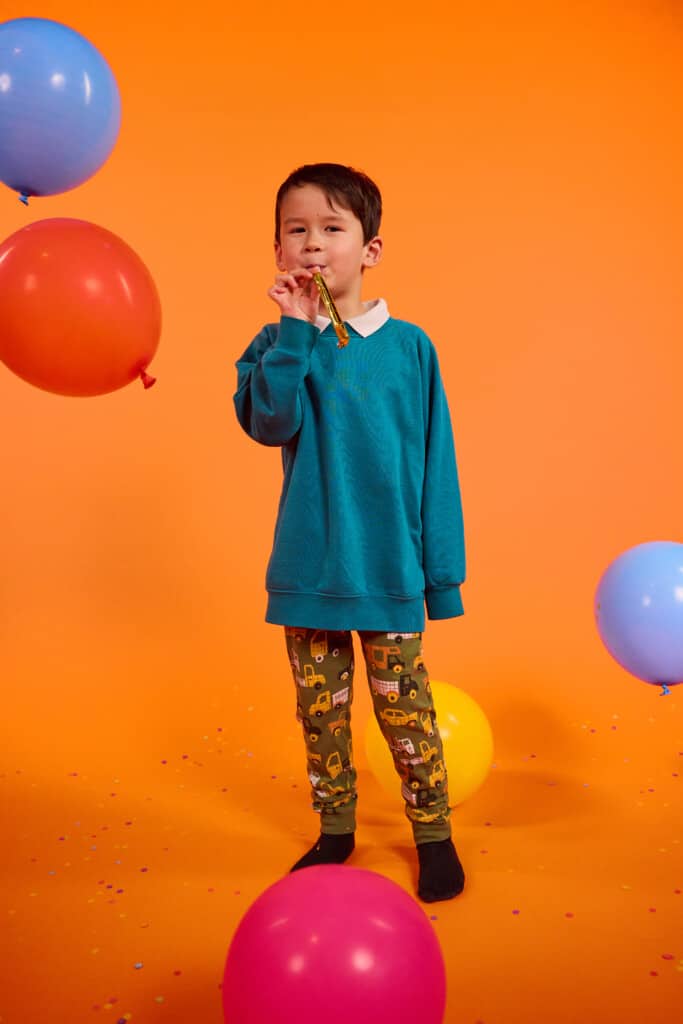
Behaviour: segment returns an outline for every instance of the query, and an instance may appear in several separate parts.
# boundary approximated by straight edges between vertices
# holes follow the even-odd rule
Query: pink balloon
[[[395,1024],[399,1021],[418,1021],[422,1024],[443,1024],[447,981],[441,948],[428,918],[415,899],[393,882],[376,873],[343,865],[325,865],[298,870],[265,889],[244,915],[232,939],[225,966],[222,995],[225,1024]]]

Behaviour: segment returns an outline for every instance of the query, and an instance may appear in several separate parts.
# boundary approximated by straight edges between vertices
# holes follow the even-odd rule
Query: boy
[[[268,595],[266,622],[283,625],[297,693],[297,719],[303,724],[314,810],[321,814],[321,837],[291,871],[322,863],[343,863],[354,849],[356,782],[349,725],[354,665],[351,629],[359,632],[377,720],[392,752],[419,859],[418,895],[426,902],[453,898],[464,888],[464,873],[451,838],[446,769],[422,649],[425,600],[431,620],[463,615],[460,587],[465,578],[463,519],[450,416],[435,348],[417,325],[390,317],[385,299],[361,302],[362,275],[381,259],[381,195],[375,183],[359,170],[330,162],[299,167],[278,188],[275,216],[275,258],[280,271],[267,294],[279,305],[281,321],[264,325],[236,364],[239,382],[233,401],[241,428],[259,444],[281,447],[284,477],[266,580]],[[321,272],[350,338],[340,347],[331,320],[322,314],[314,272]]]

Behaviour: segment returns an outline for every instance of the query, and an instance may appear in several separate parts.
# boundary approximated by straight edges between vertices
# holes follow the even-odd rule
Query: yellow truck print
[[[349,688],[347,687],[332,694],[328,689],[319,693],[315,701],[309,706],[309,714],[321,717],[326,713],[333,709],[337,709],[348,703],[349,697]]]
[[[313,687],[319,690],[326,682],[325,676],[320,674],[316,674],[314,665],[308,664],[304,664],[303,670],[304,672],[303,679],[299,674],[297,677],[298,684],[303,687]]]
[[[428,736],[433,736],[434,734],[432,719],[429,712],[407,712],[399,708],[385,708],[380,713],[380,718],[388,725],[396,727],[407,727],[413,729],[417,729],[418,725],[422,727],[422,731]]]
[[[369,658],[372,668],[376,670],[391,670],[397,673],[401,673],[405,667],[405,663],[401,655],[401,650],[399,646],[391,646],[387,647],[370,645]]]
[[[351,792],[350,786],[339,785],[341,786],[327,786],[325,789],[313,787],[316,795],[323,799],[329,796],[338,796],[341,794],[347,794]],[[333,806],[337,806],[337,802],[333,802]]]
[[[420,746],[421,759],[423,763],[427,763],[435,758],[438,753],[438,749],[432,746],[426,741],[420,741],[419,748]]]
[[[414,820],[421,823],[431,823],[443,817],[443,813],[425,811],[424,809],[412,808],[407,808],[407,816]]]
[[[351,769],[351,763],[348,757],[342,760],[340,753],[335,751],[329,755],[326,761],[326,765],[327,771],[331,779],[333,780],[344,771]]]
[[[434,763],[432,772],[428,777],[429,786],[441,787],[442,782],[445,782],[446,776],[446,769],[443,760],[439,760]]]
[[[319,663],[323,661],[328,652],[328,632],[324,630],[317,630],[312,634],[310,644],[310,652],[315,661]],[[332,654],[338,657],[339,650],[335,649]]]
[[[331,694],[329,690],[325,690],[318,694],[317,699],[309,706],[309,714],[321,717],[326,713],[331,710],[332,704]]]
[[[434,734],[433,720],[429,712],[420,712],[419,721],[423,731],[427,736],[432,737]]]
[[[325,764],[326,770],[333,781],[337,776],[343,772],[351,769],[351,761],[349,756],[342,758],[338,751],[335,751],[327,757]],[[317,752],[308,752],[309,774],[309,778],[313,785],[317,785],[321,778],[322,765],[323,759],[321,754]]]
[[[411,728],[417,728],[418,722],[418,712],[407,712],[397,708],[387,708],[380,711],[380,717],[387,725],[394,726],[405,726]]]

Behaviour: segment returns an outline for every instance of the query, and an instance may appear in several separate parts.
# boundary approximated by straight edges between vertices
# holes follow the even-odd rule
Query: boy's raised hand
[[[313,272],[321,270],[317,265],[310,269],[302,267],[298,267],[286,272],[276,275],[274,286],[269,289],[267,293],[280,307],[281,316],[285,315],[315,323],[319,308],[320,294],[317,286],[313,280]]]

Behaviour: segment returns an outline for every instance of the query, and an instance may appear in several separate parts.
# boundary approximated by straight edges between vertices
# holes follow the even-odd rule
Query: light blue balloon
[[[24,197],[56,194],[75,188],[93,175],[108,158],[117,140],[121,118],[121,105],[118,87],[110,67],[96,48],[80,34],[63,24],[48,19],[27,17],[0,22],[0,180]]]
[[[683,681],[683,544],[669,541],[657,541],[640,544],[626,551],[611,563],[601,578],[595,594],[595,615],[598,631],[609,652],[622,667],[641,680],[666,687]]]

